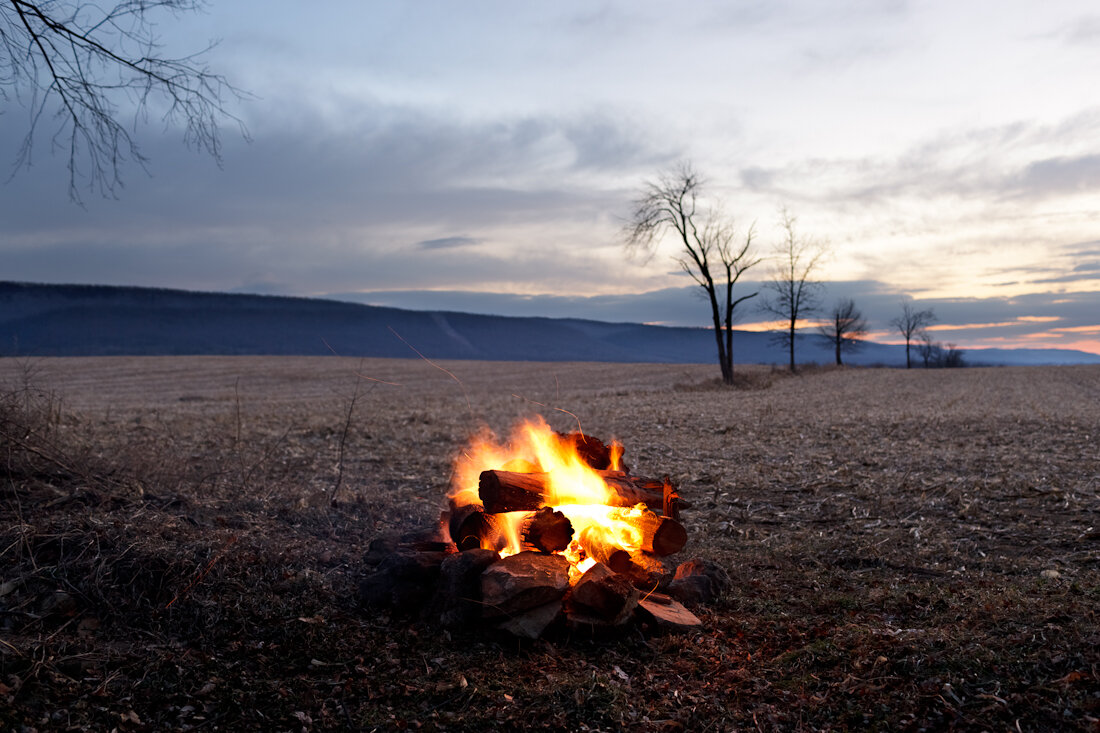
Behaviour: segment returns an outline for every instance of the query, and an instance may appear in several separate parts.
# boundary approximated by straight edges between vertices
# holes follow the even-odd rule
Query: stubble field
[[[119,358],[0,360],[0,726],[5,730],[391,730],[484,730],[514,728],[566,730],[1099,730],[1100,706],[1100,367],[938,370],[815,370],[792,376],[763,367],[743,367],[737,388],[721,387],[711,366],[444,362],[324,358]],[[636,474],[670,475],[694,506],[683,516],[690,542],[678,560],[699,556],[722,563],[734,582],[722,600],[699,610],[703,630],[674,636],[645,629],[603,639],[565,631],[534,643],[478,631],[445,633],[432,624],[359,609],[355,593],[372,538],[433,525],[443,507],[452,459],[482,425],[504,436],[514,422],[541,413],[554,428],[619,439]]]

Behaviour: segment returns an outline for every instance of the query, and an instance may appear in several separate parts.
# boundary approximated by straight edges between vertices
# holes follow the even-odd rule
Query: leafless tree
[[[28,131],[17,153],[16,168],[31,165],[36,136],[47,117],[52,117],[51,148],[68,153],[69,196],[79,203],[81,183],[102,195],[114,196],[122,185],[121,168],[128,159],[144,167],[146,161],[131,131],[151,113],[161,116],[166,125],[181,124],[185,144],[221,160],[220,122],[239,120],[227,111],[226,100],[244,95],[200,60],[209,47],[196,54],[173,59],[162,55],[155,22],[161,11],[177,14],[201,9],[202,0],[119,0],[108,6],[76,0],[0,0],[0,100],[17,99],[29,112]]]
[[[734,375],[733,344],[733,327],[735,310],[741,303],[756,296],[757,291],[734,298],[734,286],[745,271],[760,262],[752,253],[755,230],[751,225],[742,239],[731,224],[712,209],[700,211],[703,183],[689,163],[684,163],[646,184],[642,194],[633,204],[632,214],[625,227],[624,240],[628,249],[652,252],[666,233],[674,232],[680,250],[675,260],[705,293],[710,307],[723,383],[732,384]]]
[[[942,357],[942,349],[941,345],[935,342],[929,333],[923,332],[917,336],[917,350],[922,359],[924,368],[928,368],[937,364]]]
[[[776,262],[771,280],[765,285],[769,292],[762,304],[762,310],[783,321],[786,325],[782,331],[777,332],[776,341],[788,349],[789,367],[792,372],[796,369],[795,353],[796,333],[800,321],[815,313],[820,305],[822,284],[815,279],[815,273],[826,252],[824,243],[804,237],[796,231],[796,218],[783,208],[780,212],[780,222],[783,232],[783,240],[776,248]]]
[[[849,352],[857,350],[862,344],[862,340],[867,332],[867,324],[861,313],[856,307],[853,299],[843,299],[836,304],[830,313],[828,322],[818,327],[819,333],[823,339],[833,346],[837,365],[842,365],[842,352]]]
[[[927,327],[935,323],[936,317],[932,309],[917,310],[909,303],[902,303],[902,315],[891,320],[891,325],[895,327],[905,339],[906,355],[906,367],[911,369],[911,345],[914,340],[919,339],[925,334]]]

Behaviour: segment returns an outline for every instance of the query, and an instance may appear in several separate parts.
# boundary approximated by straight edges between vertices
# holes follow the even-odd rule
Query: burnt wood
[[[523,542],[543,552],[550,553],[559,552],[565,550],[571,542],[574,535],[574,529],[569,519],[563,513],[544,506],[532,514],[530,519],[526,522],[522,534]]]

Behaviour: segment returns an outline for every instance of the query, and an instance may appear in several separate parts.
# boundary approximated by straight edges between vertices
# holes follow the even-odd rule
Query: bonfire
[[[721,569],[698,559],[681,564],[674,574],[665,571],[661,560],[681,551],[689,539],[678,514],[689,507],[667,476],[658,479],[634,476],[623,462],[624,447],[578,432],[558,434],[539,417],[519,426],[506,444],[486,435],[478,436],[456,459],[448,499],[438,530],[377,542],[368,558],[378,569],[362,583],[360,596],[365,605],[419,613],[452,628],[487,622],[519,636],[536,638],[560,620],[575,628],[621,628],[635,619],[674,629],[694,628],[702,622],[683,605],[713,600],[729,580]]]

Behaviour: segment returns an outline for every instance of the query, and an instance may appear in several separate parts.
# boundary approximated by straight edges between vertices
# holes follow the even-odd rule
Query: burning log
[[[608,469],[613,465],[612,450],[616,450],[618,459],[622,454],[622,447],[616,444],[609,447],[598,438],[578,432],[573,432],[566,435],[559,434],[564,442],[571,446],[576,453],[587,465],[596,470],[600,471]]]
[[[549,473],[526,473],[498,470],[488,470],[481,473],[479,479],[479,494],[485,512],[490,513],[537,509],[544,505],[549,491]],[[689,508],[690,504],[681,499],[668,479],[660,480],[630,476],[620,471],[597,471],[612,494],[608,505],[619,507],[632,507],[641,502],[653,511],[675,518],[680,510]]]
[[[687,542],[687,532],[683,525],[676,520],[669,517],[662,517],[648,511],[636,519],[636,526],[642,531],[642,539],[641,548],[645,551],[661,557],[673,554],[680,551]]]
[[[479,495],[485,511],[492,514],[510,511],[529,510],[536,510],[545,504],[545,496],[548,490],[546,473],[525,473],[497,470],[488,470],[481,473],[479,479]]]
[[[448,527],[452,540],[460,551],[480,548],[500,551],[508,546],[507,521],[498,515],[485,513],[482,507],[476,504],[468,504],[452,510],[448,523]]]
[[[565,550],[571,542],[575,531],[570,521],[562,512],[554,510],[550,507],[542,507],[532,515],[526,524],[522,535],[524,542],[543,552],[553,553]]]
[[[484,516],[484,509],[478,504],[467,504],[462,506],[452,506],[447,522],[448,529],[451,541],[455,543],[459,551],[481,548],[481,538],[486,526],[487,521]]]
[[[623,573],[631,571],[634,567],[634,563],[628,551],[610,542],[597,530],[591,527],[581,532],[578,541],[588,557],[608,567],[616,573]]]

